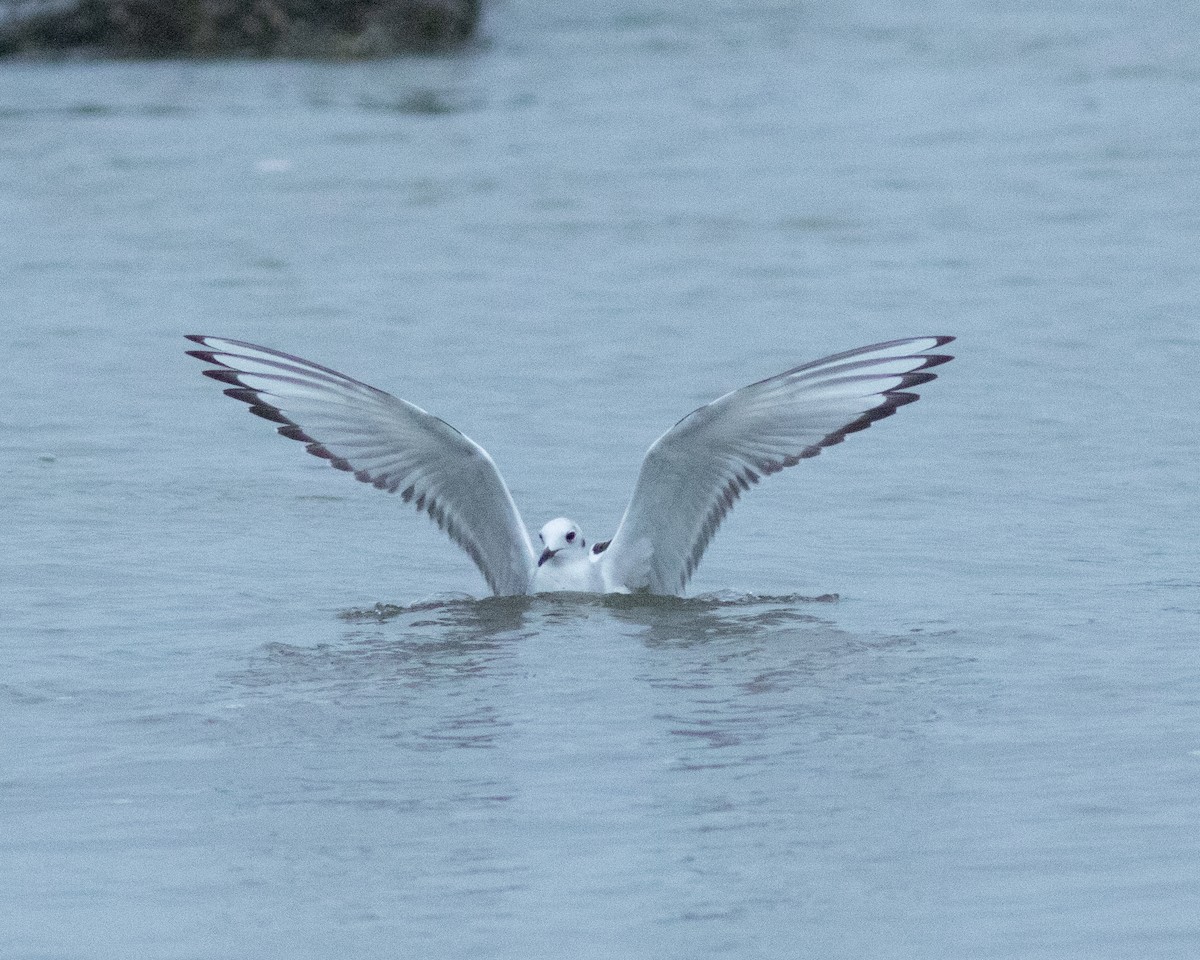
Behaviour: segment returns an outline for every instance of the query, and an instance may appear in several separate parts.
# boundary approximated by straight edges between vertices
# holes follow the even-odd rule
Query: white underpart
[[[954,338],[922,337],[876,344],[806,364],[728,394],[684,417],[652,445],[643,462],[632,498],[612,543],[598,555],[589,550],[577,525],[560,517],[543,527],[537,554],[504,481],[486,451],[447,423],[413,405],[325,367],[277,351],[236,340],[191,335],[205,349],[188,352],[216,367],[205,374],[228,385],[227,394],[250,405],[251,411],[280,425],[279,433],[305,443],[309,451],[363,481],[400,495],[425,512],[475,561],[492,591],[499,595],[549,591],[682,593],[719,525],[740,494],[765,476],[795,464],[918,398],[908,389],[935,378],[927,370],[952,358],[929,352]]]
[[[559,554],[538,567],[535,574],[532,592],[537,593],[569,591],[595,593],[628,591],[606,589],[598,560],[584,552],[572,552],[566,555]]]

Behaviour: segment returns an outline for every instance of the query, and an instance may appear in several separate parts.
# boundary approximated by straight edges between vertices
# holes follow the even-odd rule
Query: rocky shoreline
[[[480,0],[74,0],[8,0],[0,3],[0,56],[82,53],[126,58],[231,57],[242,56],[353,59],[385,57],[403,53],[436,53],[457,49],[472,39],[478,22]]]

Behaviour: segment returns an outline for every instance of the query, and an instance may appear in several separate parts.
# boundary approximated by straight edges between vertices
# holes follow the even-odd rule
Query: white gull
[[[495,595],[521,595],[548,591],[682,593],[717,529],[742,492],[764,477],[814,455],[919,398],[910,388],[936,379],[930,370],[953,358],[933,351],[954,339],[948,335],[899,339],[855,349],[796,367],[729,393],[687,415],[652,444],[643,461],[631,500],[614,537],[589,549],[580,527],[568,518],[551,519],[539,531],[540,552],[536,552],[508,488],[487,452],[452,426],[416,406],[331,369],[279,351],[233,339],[188,334],[188,339],[204,347],[187,353],[214,366],[203,373],[227,386],[226,395],[249,404],[252,413],[279,424],[278,433],[306,444],[307,451],[383,490],[394,492],[426,513],[472,558]]]

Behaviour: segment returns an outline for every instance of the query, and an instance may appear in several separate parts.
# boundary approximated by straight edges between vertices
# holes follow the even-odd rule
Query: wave
[[[439,594],[406,604],[379,602],[368,608],[352,608],[339,612],[340,619],[352,622],[384,622],[406,614],[437,612],[464,612],[504,614],[536,612],[540,609],[560,611],[565,608],[608,608],[618,610],[673,610],[698,612],[726,608],[838,603],[840,594],[830,593],[818,595],[787,594],[781,595],[746,593],[729,590],[721,590],[685,597],[638,594],[549,593],[527,596],[477,598],[468,594],[456,593]]]

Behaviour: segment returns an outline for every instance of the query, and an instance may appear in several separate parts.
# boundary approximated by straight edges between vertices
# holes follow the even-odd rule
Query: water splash
[[[840,594],[830,593],[813,596],[797,594],[779,595],[745,593],[729,590],[721,590],[688,597],[678,597],[643,594],[597,594],[565,592],[532,596],[476,598],[463,593],[442,593],[407,604],[379,602],[368,608],[353,608],[339,612],[339,618],[351,622],[385,622],[410,613],[473,610],[480,613],[548,610],[561,610],[565,608],[631,610],[643,609],[693,611],[740,607],[789,606],[799,604],[833,604],[840,601]]]

